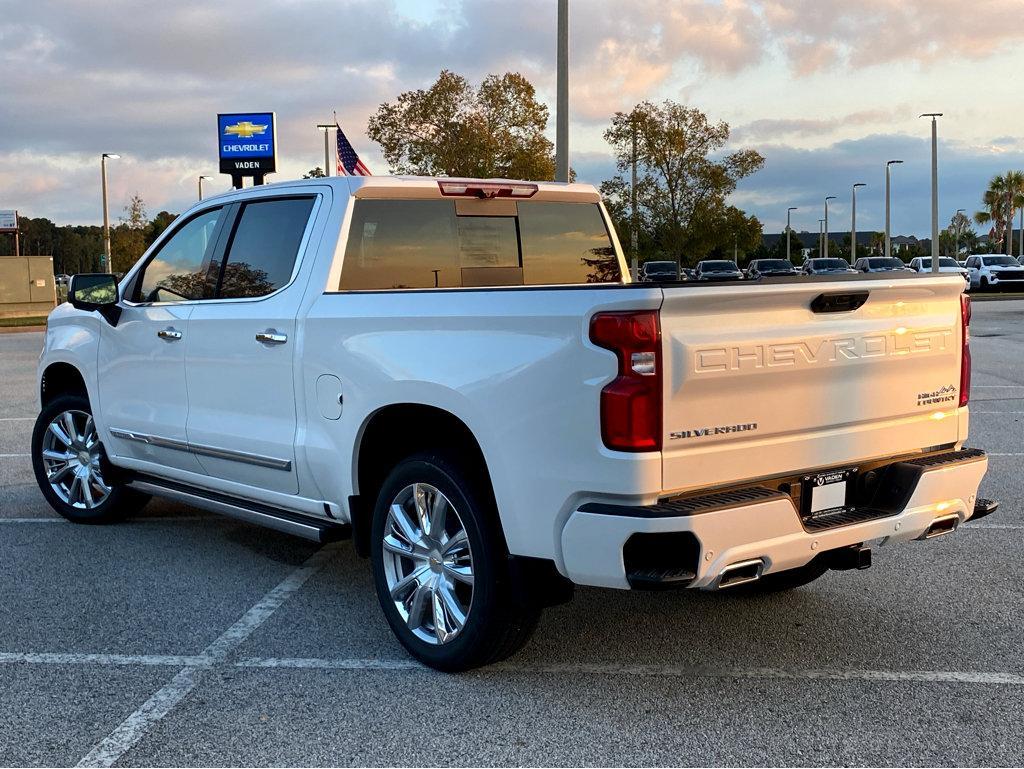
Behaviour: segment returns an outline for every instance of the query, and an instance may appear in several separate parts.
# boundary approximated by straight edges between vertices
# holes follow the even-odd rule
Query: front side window
[[[618,261],[597,204],[517,201],[517,208],[505,215],[460,215],[453,200],[391,200],[355,200],[339,290],[374,290],[621,282]]]
[[[218,208],[201,213],[182,225],[160,248],[143,269],[136,299],[141,302],[171,302],[201,299],[205,293],[207,274],[206,266],[214,244],[212,239],[223,209]]]
[[[267,295],[286,285],[290,280],[314,200],[313,196],[248,202],[243,205],[227,250],[227,254],[220,271],[216,296],[220,298],[253,298]]]

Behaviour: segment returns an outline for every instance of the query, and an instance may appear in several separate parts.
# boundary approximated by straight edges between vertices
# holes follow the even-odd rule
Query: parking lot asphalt
[[[991,452],[983,493],[1003,502],[998,514],[936,541],[879,549],[869,571],[833,573],[800,590],[764,597],[701,593],[638,593],[578,588],[574,602],[546,611],[532,643],[500,666],[460,675],[437,674],[412,661],[390,634],[373,594],[368,565],[344,542],[326,547],[158,500],[132,520],[109,527],[75,526],[55,517],[35,487],[28,456],[40,333],[0,334],[0,765],[467,765],[720,764],[1020,765],[1024,757],[1024,647],[1020,622],[1024,612],[1024,489],[1019,468],[1024,452],[1024,301],[976,303],[971,335],[974,366],[970,444]]]

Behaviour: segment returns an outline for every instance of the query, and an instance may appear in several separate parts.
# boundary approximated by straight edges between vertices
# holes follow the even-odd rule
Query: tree
[[[957,251],[958,244],[961,251],[966,248],[967,254],[972,253],[978,242],[977,234],[970,228],[970,221],[964,213],[958,211],[952,218],[947,228],[940,232],[940,253],[959,259],[960,255]]]
[[[146,248],[153,244],[172,222],[177,218],[177,214],[173,214],[166,211],[161,211],[145,227],[145,244]]]
[[[605,196],[621,198],[612,204],[623,206],[630,189],[623,176],[631,168],[634,131],[636,138],[638,175],[636,194],[638,202],[638,227],[649,228],[659,249],[685,262],[692,262],[713,251],[732,253],[733,239],[745,238],[749,250],[755,248],[760,238],[760,223],[725,203],[727,196],[734,191],[739,180],[759,170],[765,159],[755,150],[741,150],[714,158],[729,140],[729,126],[726,122],[710,123],[703,112],[669,100],[657,105],[644,101],[628,113],[616,112],[604,136],[614,150],[619,174],[601,186]]]
[[[303,179],[322,178],[326,178],[326,174],[322,168],[317,166],[310,170],[302,176]]]
[[[117,273],[125,273],[140,258],[146,247],[145,231],[148,223],[144,201],[139,194],[135,192],[124,209],[124,215],[120,218],[121,224],[111,230],[111,264],[107,266],[110,271]]]
[[[436,82],[427,89],[403,92],[394,102],[382,104],[368,122],[367,136],[381,145],[384,156],[393,172],[433,176],[495,177],[550,181],[554,175],[553,144],[544,134],[548,118],[548,108],[537,100],[533,85],[520,74],[488,75],[475,91],[467,79],[448,70],[443,70]]]
[[[993,177],[988,188],[983,195],[983,210],[976,212],[974,216],[975,222],[980,225],[991,224],[989,239],[993,252],[1000,252],[1005,245],[1005,253],[1012,254],[1012,244],[1013,218],[1017,209],[1024,208],[1024,173],[1017,171],[1010,171],[1005,174]]]

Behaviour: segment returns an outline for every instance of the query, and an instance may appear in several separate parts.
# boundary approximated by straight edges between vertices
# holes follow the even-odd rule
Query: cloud
[[[111,170],[111,182],[120,198],[138,190],[152,207],[179,210],[192,200],[195,176],[215,169],[214,115],[219,111],[273,109],[278,113],[281,180],[322,163],[322,137],[315,127],[337,109],[345,131],[376,172],[385,170],[378,150],[365,139],[366,120],[380,104],[407,89],[425,87],[446,67],[477,81],[490,72],[521,71],[533,81],[554,115],[555,2],[544,0],[222,0],[214,4],[194,0],[15,0],[5,6],[6,23],[0,27],[0,205],[70,223],[98,220],[98,155],[107,150],[125,156]],[[959,59],[991,61],[991,96],[977,95],[979,81],[943,83],[943,92],[966,104],[1006,104],[1005,122],[970,118],[978,127],[961,151],[977,155],[979,168],[1013,162],[1023,145],[1011,137],[1019,116],[1008,77],[1021,63],[1007,47],[1024,35],[1015,22],[1020,0],[977,0],[968,13],[950,0],[750,0],[575,0],[571,5],[571,96],[574,160],[582,177],[598,183],[612,166],[599,136],[611,114],[644,99],[680,98],[736,123],[735,142],[769,143],[769,168],[751,179],[770,178],[770,167],[802,159],[799,145],[848,138],[850,130],[893,134],[890,105],[909,99],[904,93],[877,95],[895,79],[882,74],[836,109],[837,94],[810,92],[821,85],[813,73],[840,68],[835,89],[857,80],[856,70],[900,62],[948,69]],[[835,156],[825,152],[813,157],[825,169]],[[825,111],[846,118],[822,118]]]
[[[858,192],[858,230],[881,230],[884,226],[884,183],[885,161],[900,158],[905,162],[892,171],[892,232],[927,236],[930,232],[930,143],[929,139],[901,134],[876,134],[859,139],[841,141],[820,149],[808,149],[780,143],[759,147],[766,158],[765,169],[741,182],[732,202],[758,216],[768,233],[781,231],[785,222],[785,208],[796,205],[801,209],[794,213],[794,229],[817,232],[817,219],[823,217],[823,200],[826,195],[837,195],[829,208],[834,230],[849,230],[851,185],[858,181],[869,185]],[[939,181],[940,227],[945,226],[957,208],[964,208],[971,214],[980,208],[982,193],[993,175],[1024,166],[1024,148],[984,154],[978,146],[956,141],[939,141]]]
[[[903,61],[921,63],[962,59],[987,59],[1013,43],[1024,39],[1024,30],[1017,22],[1021,12],[1020,0],[977,0],[968,8],[959,0],[862,0],[852,3],[841,0],[763,0],[760,4],[766,25],[797,74],[804,75],[823,70],[845,67],[854,69]]]
[[[877,125],[892,121],[898,116],[904,116],[910,108],[904,105],[897,108],[864,110],[833,118],[768,118],[760,119],[735,127],[732,132],[733,141],[776,140],[781,136],[798,137],[816,137],[833,132],[841,128]]]

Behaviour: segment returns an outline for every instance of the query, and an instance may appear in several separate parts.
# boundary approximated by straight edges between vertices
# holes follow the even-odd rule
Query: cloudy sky
[[[387,172],[378,149],[365,138],[366,121],[377,105],[410,88],[426,87],[446,67],[477,81],[489,72],[520,71],[533,81],[554,115],[555,0],[271,0],[172,1],[0,0],[0,206],[65,223],[98,223],[101,216],[98,158],[105,151],[123,155],[110,166],[112,208],[116,213],[137,190],[152,210],[180,211],[192,201],[199,173],[216,173],[216,112],[276,110],[280,151],[278,181],[322,163],[322,135],[313,127],[337,111],[345,131],[374,172]],[[733,202],[762,218],[767,233],[781,230],[787,205],[799,206],[793,227],[816,232],[824,195],[835,194],[835,229],[848,228],[850,185],[867,182],[858,199],[858,229],[881,229],[884,161],[898,157],[906,162],[894,172],[893,231],[925,235],[930,231],[929,126],[919,112],[945,112],[940,124],[940,219],[944,225],[957,207],[973,212],[991,175],[1024,165],[1024,6],[1019,0],[571,0],[571,161],[582,181],[598,183],[612,174],[612,161],[601,136],[611,113],[643,99],[675,99],[731,124],[734,147],[754,147],[767,157],[764,170],[742,183]]]

